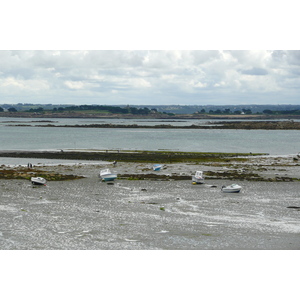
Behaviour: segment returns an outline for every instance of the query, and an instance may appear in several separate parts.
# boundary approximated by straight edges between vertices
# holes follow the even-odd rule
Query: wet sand
[[[65,181],[49,181],[46,186],[32,188],[29,180],[0,180],[1,201],[0,206],[0,249],[6,250],[53,249],[86,250],[127,250],[131,249],[148,250],[176,249],[189,250],[281,249],[300,249],[300,222],[299,218],[300,194],[299,182],[272,182],[234,181],[242,186],[242,191],[237,194],[225,194],[220,191],[221,186],[233,182],[225,179],[210,179],[203,185],[193,185],[191,180],[125,180],[117,179],[113,185],[102,182],[98,176],[101,167],[97,164],[77,164],[73,165],[43,166],[44,169],[61,173],[85,176],[84,179]],[[281,159],[281,166],[277,167],[273,163],[275,158],[270,158],[270,168],[260,171],[268,176],[279,174],[293,176],[298,175],[298,167],[290,157]],[[185,174],[189,176],[197,170],[224,169],[219,166],[201,166],[183,163],[166,165],[160,174]],[[154,173],[149,164],[125,163],[119,162],[115,169],[110,162],[106,165],[119,174],[146,173]],[[282,168],[283,160],[290,162],[290,166]]]

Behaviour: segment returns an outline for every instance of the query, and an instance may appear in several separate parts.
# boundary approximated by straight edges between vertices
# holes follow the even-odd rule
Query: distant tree
[[[233,112],[235,113],[233,114],[239,114],[243,113],[239,110],[237,110]]]
[[[0,108],[0,112],[3,112],[4,110],[1,106]]]
[[[132,114],[138,114],[138,109],[135,107],[131,107],[129,108],[128,106],[128,108]]]
[[[252,114],[252,113],[251,109],[243,109],[242,111],[246,114]]]
[[[273,111],[268,109],[262,111],[264,112],[262,113],[267,114],[273,114]]]
[[[29,112],[43,112],[44,111],[43,107],[39,107],[39,108],[32,109],[34,108],[29,109]]]
[[[9,110],[7,111],[12,112],[17,112],[17,109],[13,107],[11,107],[7,109]]]
[[[150,110],[146,107],[144,107],[144,108],[139,110],[139,113],[142,114],[149,114]]]
[[[205,109],[200,109],[202,110],[199,112],[204,113],[206,112]]]

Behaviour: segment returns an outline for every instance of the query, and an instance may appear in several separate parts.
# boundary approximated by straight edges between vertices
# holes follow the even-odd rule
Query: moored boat
[[[100,171],[100,178],[104,181],[112,181],[116,179],[117,178],[117,174],[112,173],[109,169],[104,169]]]
[[[192,180],[193,184],[202,184],[204,183],[204,179],[203,172],[201,171],[196,171],[195,175],[192,176]]]
[[[47,183],[46,179],[45,179],[41,177],[31,177],[31,183],[34,185],[46,185],[46,181]]]
[[[221,192],[230,193],[239,193],[242,187],[237,184],[233,184],[226,186],[222,186],[221,190],[223,191]]]
[[[157,171],[161,170],[162,166],[161,164],[154,164],[153,166],[153,170],[156,171]]]

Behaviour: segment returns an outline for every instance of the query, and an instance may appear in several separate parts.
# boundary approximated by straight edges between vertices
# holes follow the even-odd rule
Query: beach
[[[33,187],[28,179],[0,179],[1,204],[0,249],[5,250],[193,250],[282,250],[300,248],[300,224],[299,217],[300,195],[298,163],[295,157],[289,156],[277,157],[267,156],[265,157],[252,157],[246,162],[241,161],[231,165],[211,163],[201,165],[193,163],[181,163],[165,164],[163,169],[157,172],[153,171],[149,163],[120,162],[114,167],[112,162],[45,165],[34,165],[31,172],[37,168],[46,172],[76,176],[81,179],[63,180],[49,180],[46,186]],[[102,182],[99,176],[99,169],[108,167],[119,175],[112,185]],[[204,184],[192,185],[191,176],[198,170],[204,171],[204,175],[214,170],[214,176],[207,176]],[[253,172],[253,167],[261,180],[232,178],[228,177],[228,171],[233,171],[238,174]],[[221,193],[221,186],[236,183],[242,186],[241,192],[236,194]],[[0,170],[26,168],[26,166],[12,166],[2,165]],[[252,170],[246,169],[251,165]],[[143,173],[145,178],[141,180]]]

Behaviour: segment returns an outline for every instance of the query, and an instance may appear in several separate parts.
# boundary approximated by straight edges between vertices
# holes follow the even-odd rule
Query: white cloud
[[[150,82],[149,82],[142,78],[135,78],[131,80],[130,79],[130,83],[131,83],[133,87],[138,88],[140,88],[151,87],[151,86]]]
[[[207,87],[207,84],[205,83],[203,83],[199,81],[192,80],[189,84],[190,84],[190,86],[198,88],[202,88]]]
[[[33,92],[44,91],[49,89],[49,86],[46,80],[33,80],[35,79],[29,80],[17,79],[13,77],[6,77],[8,78],[1,79],[0,82],[0,89],[4,89],[3,90],[5,94],[5,91],[9,93],[14,92],[24,92],[22,91]]]
[[[82,89],[86,86],[85,85],[83,82],[79,81],[65,81],[64,83],[68,88],[73,89]]]

